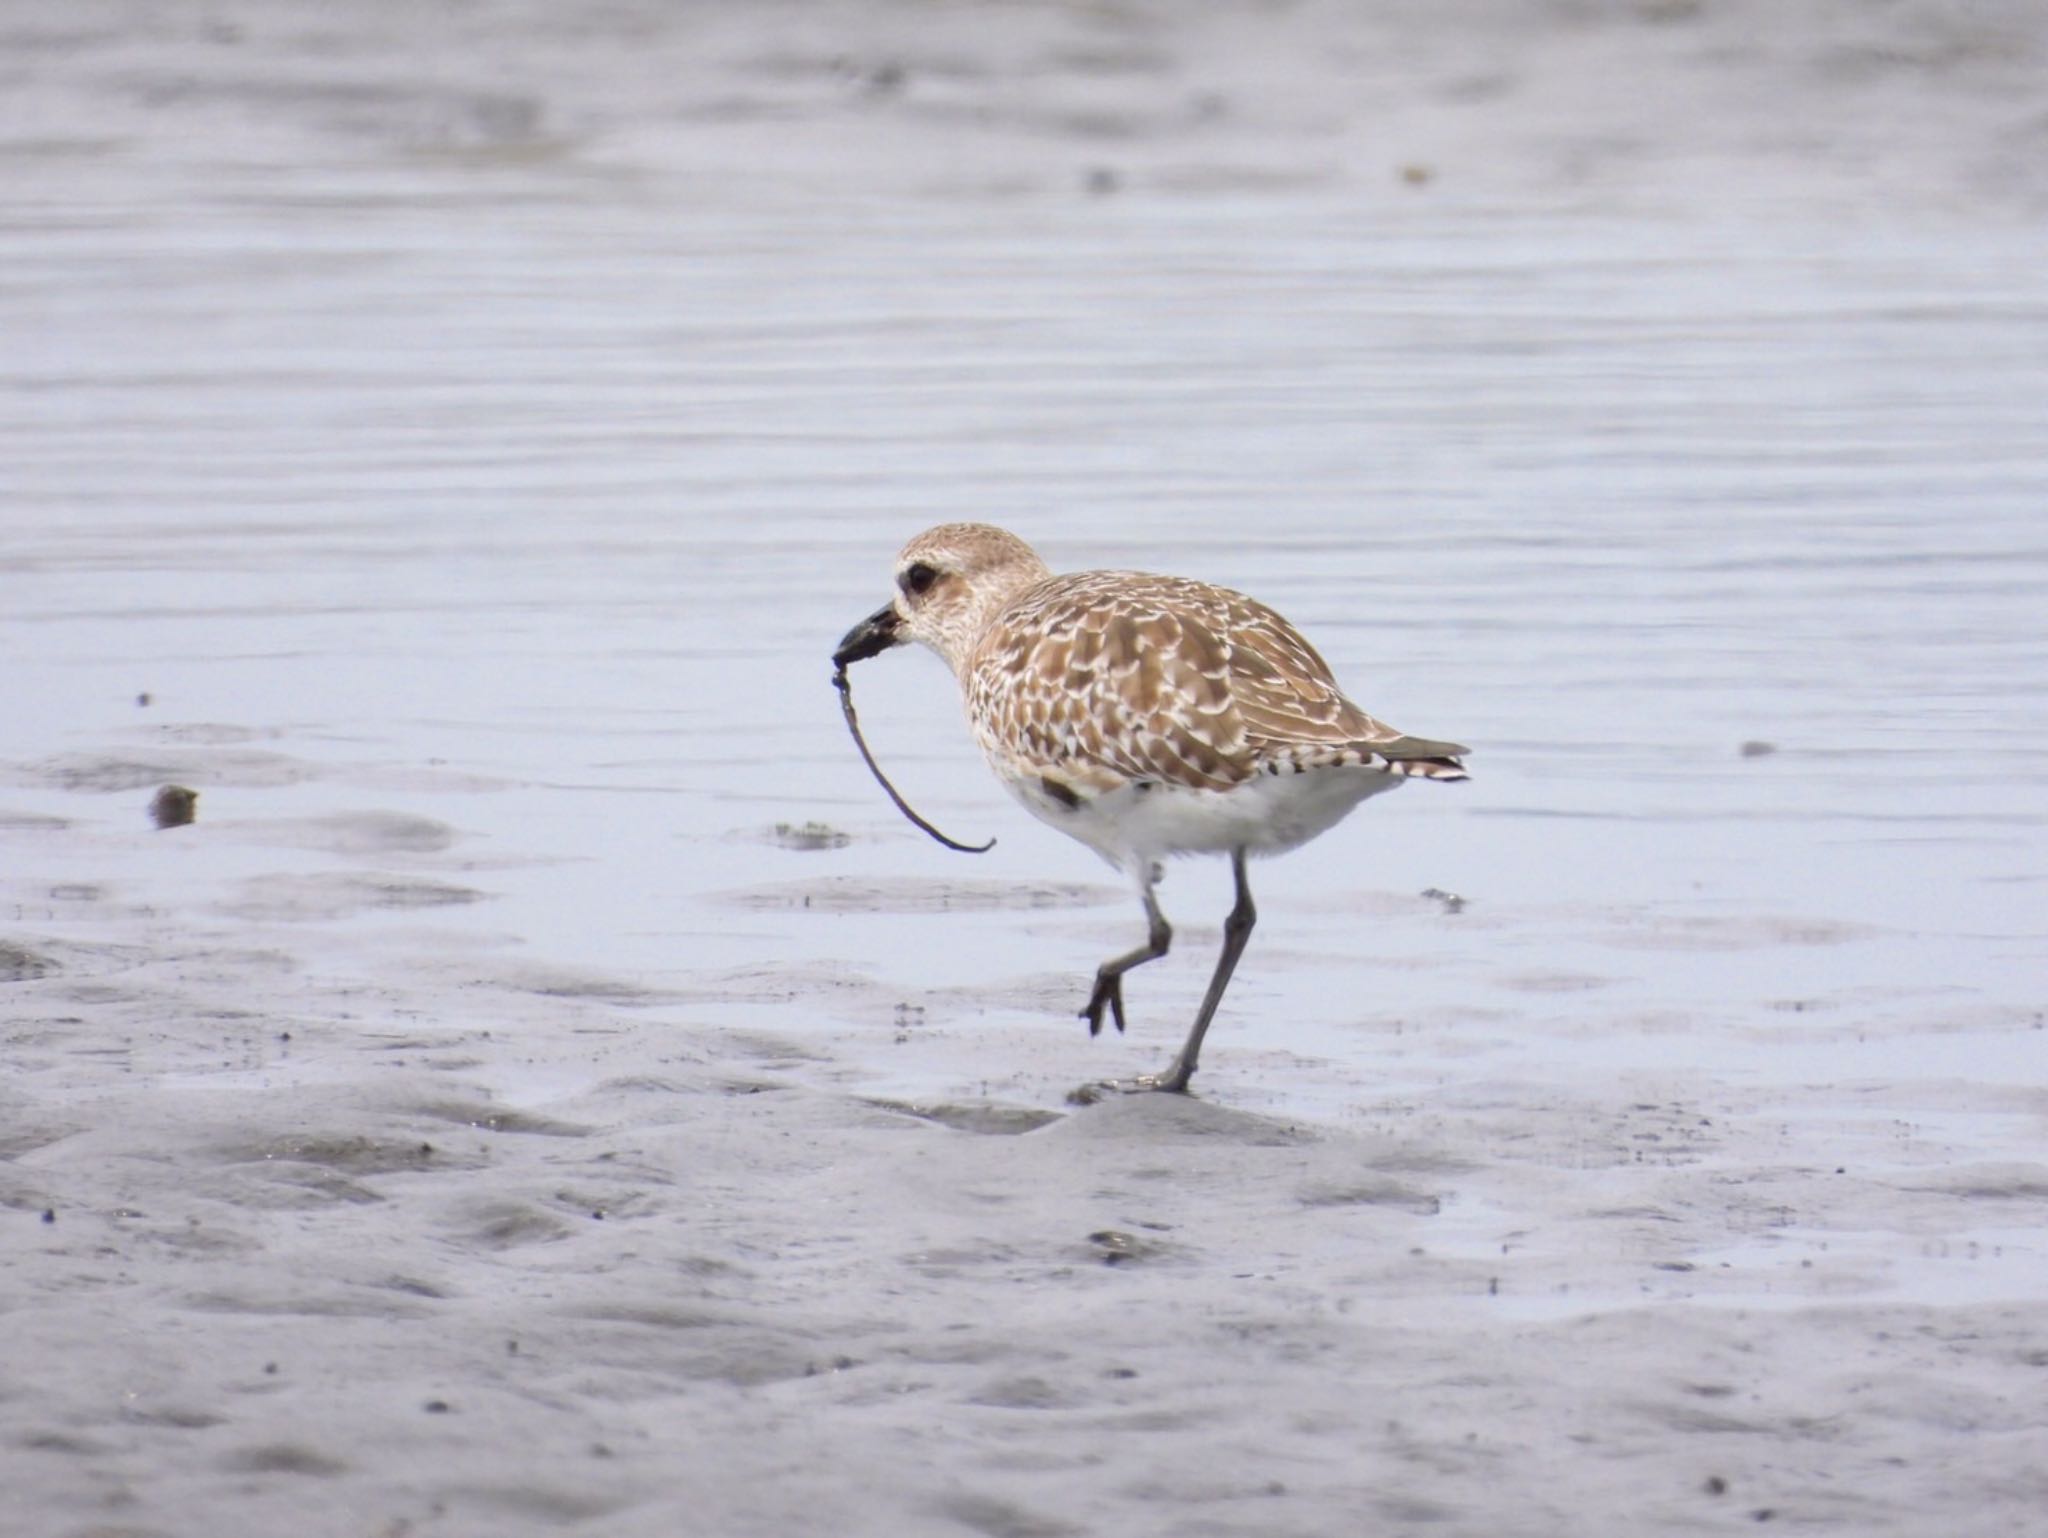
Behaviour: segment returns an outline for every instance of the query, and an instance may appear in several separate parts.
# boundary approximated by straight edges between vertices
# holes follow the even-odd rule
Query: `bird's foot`
[[[1102,1027],[1104,1010],[1107,1009],[1119,1034],[1125,1031],[1125,1023],[1120,974],[1098,973],[1090,999],[1079,1015],[1088,1022],[1090,1037],[1098,1035]]]
[[[1178,1062],[1161,1074],[1146,1074],[1127,1079],[1102,1080],[1084,1084],[1069,1092],[1066,1098],[1068,1103],[1079,1106],[1091,1105],[1111,1096],[1154,1092],[1186,1094],[1191,1073],[1182,1071]]]

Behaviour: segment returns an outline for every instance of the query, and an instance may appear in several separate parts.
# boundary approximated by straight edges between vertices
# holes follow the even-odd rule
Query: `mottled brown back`
[[[1346,700],[1322,657],[1281,615],[1243,594],[1185,579],[1124,572],[1085,572],[1050,578],[1019,594],[986,628],[965,671],[969,710],[987,752],[1095,792],[1141,778],[1223,791],[1263,773],[1369,761],[1389,771],[1458,777],[1456,745],[1412,740]]]

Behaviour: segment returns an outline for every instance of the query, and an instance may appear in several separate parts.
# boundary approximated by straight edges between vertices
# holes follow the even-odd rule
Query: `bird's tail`
[[[1403,736],[1389,741],[1370,744],[1370,751],[1385,761],[1389,772],[1406,777],[1422,778],[1439,781],[1464,781],[1470,777],[1460,760],[1469,750],[1454,743]]]
[[[1388,771],[1400,776],[1448,782],[1469,780],[1470,774],[1455,757],[1440,757],[1388,760]]]
[[[1274,755],[1266,767],[1273,774],[1355,766],[1398,776],[1452,782],[1471,778],[1459,759],[1470,750],[1453,743],[1401,736],[1384,739],[1296,748]]]

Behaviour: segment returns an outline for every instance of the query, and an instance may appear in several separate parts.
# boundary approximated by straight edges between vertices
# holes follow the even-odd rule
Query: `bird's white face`
[[[895,642],[914,641],[932,648],[959,675],[989,619],[1018,593],[1050,575],[1041,559],[1022,541],[1000,529],[978,524],[947,524],[930,529],[911,540],[899,554],[895,566],[895,591],[887,624]]]

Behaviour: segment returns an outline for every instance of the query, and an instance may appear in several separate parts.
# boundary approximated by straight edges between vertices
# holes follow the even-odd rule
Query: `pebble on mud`
[[[184,786],[168,784],[158,789],[149,804],[149,814],[159,830],[192,824],[196,817],[197,792]]]

